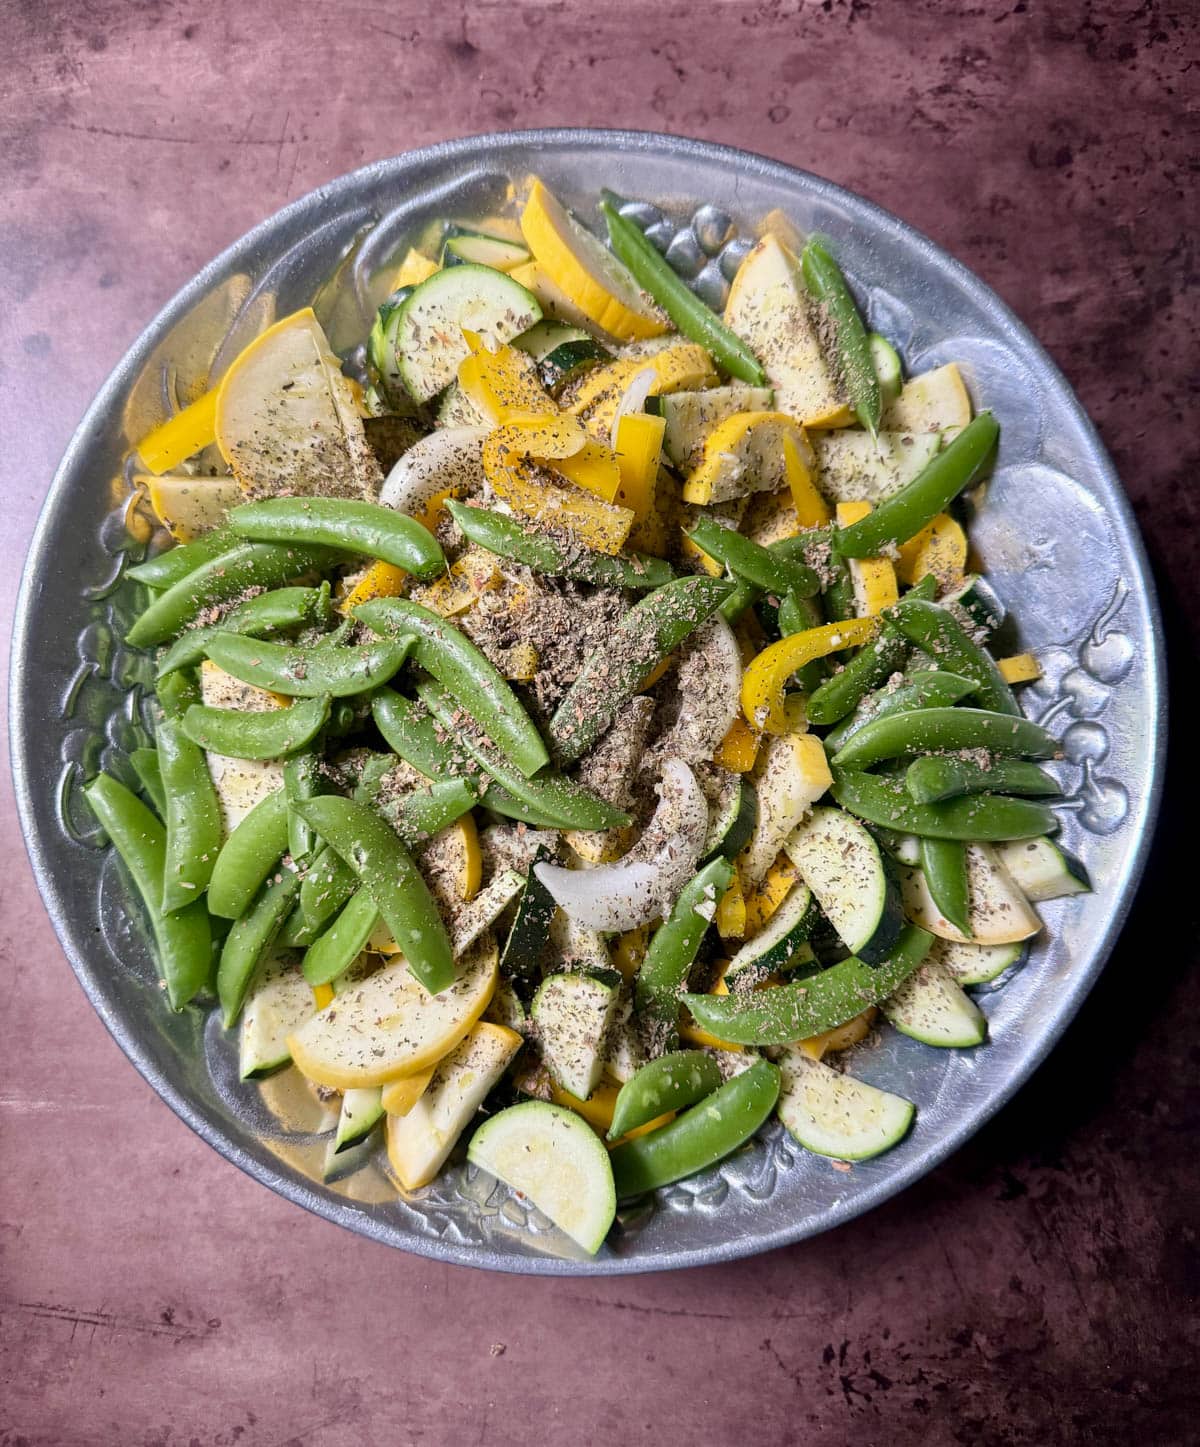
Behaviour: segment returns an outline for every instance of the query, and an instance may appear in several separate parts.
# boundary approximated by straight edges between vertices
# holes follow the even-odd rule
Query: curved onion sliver
[[[463,427],[438,430],[419,440],[398,459],[385,480],[379,494],[380,503],[409,516],[420,517],[436,495],[450,490],[456,495],[473,489],[482,482],[482,446],[491,429],[484,427]]]

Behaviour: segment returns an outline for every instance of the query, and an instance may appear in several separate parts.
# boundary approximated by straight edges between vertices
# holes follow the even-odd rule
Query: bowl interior
[[[187,1122],[232,1161],[288,1198],[364,1234],[426,1255],[497,1269],[552,1273],[639,1271],[723,1260],[797,1240],[848,1219],[912,1182],[965,1140],[1019,1086],[1057,1038],[1102,966],[1136,883],[1155,810],[1161,759],[1163,693],[1156,609],[1136,528],[1108,459],[1065,381],[1023,327],[979,281],[905,224],[831,183],[746,154],[660,135],[565,131],[472,138],[378,163],[310,194],[260,226],[205,269],[148,327],[90,408],[55,477],[29,556],[15,634],[12,691],[14,769],[22,820],[38,882],[65,950],[97,1011],[140,1071]],[[1011,645],[1037,651],[1046,675],[1024,691],[1025,709],[1064,737],[1064,844],[1086,863],[1095,892],[1042,906],[1046,929],[1021,967],[980,996],[992,1039],[976,1052],[933,1051],[892,1032],[854,1060],[853,1072],[918,1102],[918,1123],[906,1142],[885,1156],[845,1171],[798,1149],[773,1125],[754,1149],[627,1214],[597,1259],[580,1258],[551,1226],[460,1163],[428,1189],[402,1199],[374,1161],[331,1185],[320,1182],[325,1149],[312,1106],[281,1076],[261,1087],[237,1081],[235,1049],[211,1012],[169,1013],[123,878],[97,839],[78,788],[99,766],[128,777],[127,753],[145,738],[143,711],[153,688],[146,661],[121,643],[137,602],[122,570],[140,554],[124,528],[126,450],[274,319],[313,300],[336,349],[362,341],[395,253],[440,217],[478,218],[511,207],[513,183],[534,171],[590,221],[600,187],[656,204],[683,266],[716,301],[744,247],[772,212],[831,237],[875,328],[897,342],[910,373],[956,359],[978,405],[993,408],[1003,425],[998,463],[971,539],[1015,621]]]

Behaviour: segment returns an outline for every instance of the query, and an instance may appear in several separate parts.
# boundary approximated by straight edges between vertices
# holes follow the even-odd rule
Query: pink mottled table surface
[[[354,1237],[272,1196],[193,1137],[128,1066],[77,987],[33,887],[4,778],[0,1039],[0,1446],[389,1447],[394,1444],[636,1443],[1182,1443],[1195,1440],[1198,1257],[1196,888],[1193,768],[1174,766],[1161,836],[1137,910],[1109,969],[1057,1053],[999,1118],[915,1189],[831,1236],[745,1263],[675,1275],[601,1281],[508,1279],[427,1263]],[[988,281],[1046,343],[1097,422],[1135,505],[1159,578],[1176,677],[1193,676],[1200,559],[1197,534],[1196,7],[1069,0],[711,0],[704,6],[563,0],[428,4],[257,0],[0,0],[0,530],[4,645],[27,539],[59,455],[90,398],[144,323],[206,260],[284,202],[366,161],[441,138],[510,126],[620,125],[685,133],[758,150],[855,188],[925,231]]]

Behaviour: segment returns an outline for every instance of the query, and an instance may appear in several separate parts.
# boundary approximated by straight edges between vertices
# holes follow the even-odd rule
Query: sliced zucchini
[[[293,960],[268,959],[260,968],[251,986],[241,1018],[239,1057],[240,1078],[245,1079],[265,1074],[288,1062],[292,1058],[287,1038],[317,1013],[313,992]]]
[[[877,828],[874,832],[889,855],[899,863],[909,867],[918,867],[920,863],[920,842],[917,836],[897,833]]]
[[[928,1045],[944,1048],[968,1048],[981,1044],[987,1037],[987,1019],[960,986],[946,966],[928,958],[881,1007],[886,1018],[899,1032]]]
[[[448,235],[442,249],[441,266],[448,268],[466,264],[476,264],[507,273],[530,260],[529,252],[522,246],[487,234],[470,232],[462,228],[454,228],[456,234]]]
[[[598,1251],[615,1218],[616,1196],[608,1153],[597,1134],[581,1117],[561,1107],[532,1099],[499,1112],[476,1131],[468,1148],[468,1160],[521,1194],[590,1255]]]
[[[602,1046],[603,1075],[621,1085],[627,1082],[645,1062],[643,1046],[634,1016],[633,995],[631,988],[627,985],[621,989],[617,1006]]]
[[[572,383],[596,367],[611,361],[611,354],[592,339],[587,338],[564,343],[552,351],[538,363],[538,373],[541,383],[555,399]]]
[[[821,491],[835,502],[867,501],[878,502],[892,495],[918,476],[940,449],[942,438],[937,432],[919,434],[880,432],[877,441],[863,430],[842,429],[834,432],[811,432],[810,440],[817,458]]]
[[[524,877],[515,871],[506,870],[497,875],[468,902],[461,905],[455,910],[451,930],[451,939],[454,956],[457,960],[469,950],[521,892],[525,883]]]
[[[805,944],[816,920],[812,891],[806,883],[798,881],[759,932],[738,950],[724,971],[725,984],[732,986],[736,978],[750,975],[757,979],[788,969],[797,954]],[[806,961],[812,958],[810,949]]]
[[[779,1059],[783,1082],[776,1112],[787,1130],[801,1146],[814,1153],[846,1161],[864,1160],[878,1155],[899,1143],[911,1127],[916,1111],[914,1103],[853,1078],[811,1058],[796,1046],[785,1046]]]
[[[884,337],[877,333],[871,333],[868,339],[872,361],[879,386],[881,401],[885,407],[898,397],[903,385],[903,370],[900,356],[895,347]]]
[[[553,320],[547,319],[539,322],[513,340],[512,345],[532,357],[535,363],[539,363],[559,347],[567,343],[576,341],[595,340],[591,333],[584,328]]]
[[[944,595],[940,600],[943,606],[956,606],[966,614],[970,624],[989,633],[996,631],[1005,620],[1006,612],[1003,604],[986,579],[979,575],[972,574],[966,576],[961,584]]]
[[[897,942],[903,923],[900,889],[889,860],[870,831],[859,820],[834,807],[819,807],[789,835],[784,847],[845,947],[864,963],[873,964],[886,959]]]
[[[1042,837],[1002,844],[995,849],[999,861],[1030,902],[1038,902],[1091,891],[1090,880],[1082,864],[1064,851],[1049,838]]]
[[[928,957],[937,961],[960,986],[967,986],[991,983],[1023,957],[1026,947],[1020,942],[1004,945],[983,945],[971,943],[961,943],[939,939],[934,941]]]
[[[342,1097],[341,1108],[333,1142],[333,1154],[340,1154],[363,1141],[384,1115],[381,1087],[346,1090]]]
[[[905,383],[896,399],[885,407],[882,420],[882,429],[918,433],[963,428],[971,421],[971,403],[958,366],[953,362],[912,378]]]
[[[465,393],[456,381],[447,388],[440,401],[435,416],[436,429],[453,429],[486,427],[489,423],[480,410]]]
[[[464,1129],[470,1124],[484,1099],[501,1078],[522,1044],[522,1036],[502,1026],[481,1021],[438,1065],[425,1091],[405,1115],[387,1115],[387,1149],[389,1162],[405,1190],[415,1190],[430,1183],[436,1177]]]
[[[415,289],[411,285],[396,290],[380,305],[368,336],[367,351],[369,361],[389,397],[404,393],[403,383],[396,368],[396,335],[395,330],[401,307]]]
[[[615,971],[600,977],[579,973],[561,973],[548,976],[536,991],[531,1010],[543,1060],[556,1084],[576,1097],[586,1100],[598,1084],[604,1065],[603,1046],[618,1005],[621,979]]]
[[[971,929],[970,936],[965,936],[941,914],[934,903],[921,869],[905,869],[901,877],[904,911],[909,919],[940,938],[958,942],[997,945],[1017,943],[1037,934],[1042,926],[1040,919],[1001,861],[994,847],[987,844],[969,844],[965,847],[968,882],[968,919]]]
[[[647,410],[664,418],[663,450],[668,459],[681,471],[689,474],[700,464],[707,436],[714,427],[737,413],[771,410],[774,395],[771,388],[735,384],[698,391],[681,391],[647,399]]]
[[[506,274],[472,262],[441,270],[422,282],[401,305],[395,323],[395,366],[410,395],[419,402],[428,400],[454,381],[459,363],[470,354],[463,330],[473,331],[493,346],[506,343],[542,318],[541,308],[533,295]]]
[[[702,770],[698,768],[696,772],[709,804],[709,828],[701,856],[702,864],[718,854],[732,860],[748,842],[753,832],[758,813],[756,791],[748,777],[718,769]]]
[[[540,846],[536,851],[526,873],[515,917],[500,959],[500,973],[511,983],[522,1001],[529,1001],[541,978],[543,961],[548,947],[550,926],[557,909],[555,901],[534,873],[533,864],[554,858],[551,848]]]

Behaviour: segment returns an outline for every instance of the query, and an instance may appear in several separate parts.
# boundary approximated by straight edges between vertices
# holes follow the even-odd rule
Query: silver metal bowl
[[[610,1274],[716,1263],[796,1241],[846,1221],[908,1186],[957,1148],[1016,1091],[1057,1040],[1100,971],[1125,918],[1147,851],[1161,783],[1165,734],[1165,687],[1157,607],[1138,531],[1110,461],[1067,383],[1034,338],[987,287],[927,239],[881,209],[826,181],[750,154],[660,134],[562,130],[469,138],[377,163],[319,189],[264,222],[208,266],[152,321],[100,392],[72,440],[52,485],[30,549],[16,620],[11,684],[13,763],[20,814],[37,880],[65,952],[96,1010],[135,1066],[184,1121],[231,1161],[290,1200],[369,1237],[435,1258],[500,1270],[553,1274]],[[334,1186],[319,1182],[324,1145],[279,1082],[267,1088],[238,1083],[234,1050],[211,1011],[171,1014],[157,985],[144,934],[111,854],[101,848],[78,787],[100,765],[127,773],[126,753],[143,738],[147,665],[120,642],[136,603],[122,574],[132,546],[123,524],[121,465],[126,449],[269,322],[314,298],[337,348],[360,341],[380,288],[378,272],[403,240],[440,215],[482,216],[504,204],[512,182],[533,170],[587,217],[602,185],[660,209],[644,216],[683,274],[716,303],[754,227],[773,209],[832,238],[875,328],[898,342],[913,373],[954,358],[962,365],[976,403],[993,408],[1003,425],[998,465],[971,537],[1020,629],[1012,644],[1037,651],[1046,677],[1024,691],[1025,707],[1065,739],[1063,840],[1088,866],[1095,892],[1043,906],[1046,929],[1021,968],[980,996],[992,1039],[976,1051],[935,1051],[891,1032],[854,1061],[854,1073],[916,1100],[920,1115],[908,1140],[884,1157],[846,1169],[798,1150],[775,1125],[748,1151],[625,1216],[597,1259],[581,1259],[546,1222],[460,1163],[432,1187],[401,1199],[373,1162]]]

